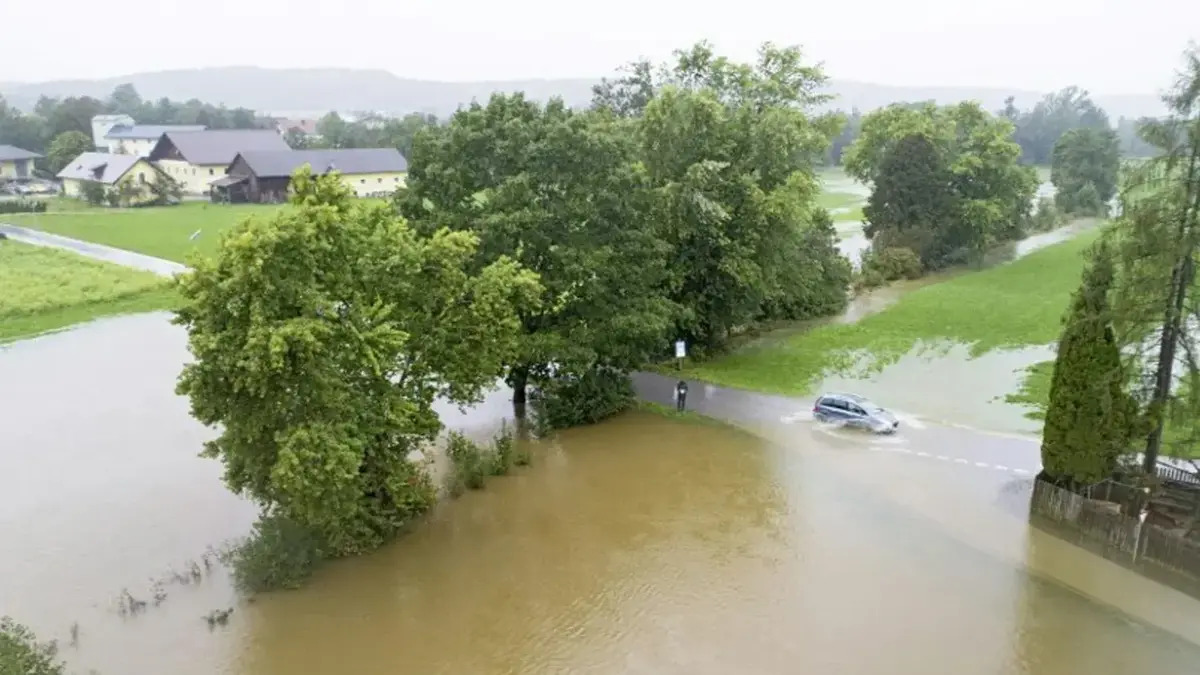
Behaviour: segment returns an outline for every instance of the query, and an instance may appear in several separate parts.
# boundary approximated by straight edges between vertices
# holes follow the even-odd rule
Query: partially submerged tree
[[[1196,257],[1200,249],[1200,51],[1193,47],[1185,56],[1185,65],[1173,90],[1164,99],[1171,114],[1162,120],[1145,120],[1139,131],[1144,140],[1154,148],[1154,157],[1135,167],[1121,198],[1121,215],[1116,224],[1116,239],[1120,247],[1119,282],[1116,309],[1119,333],[1132,361],[1138,397],[1144,403],[1149,431],[1145,441],[1144,469],[1151,474],[1164,447],[1164,435],[1170,421],[1176,421],[1173,434],[1178,442],[1194,445],[1200,437],[1195,433],[1200,414],[1200,360],[1196,340],[1200,317],[1200,303],[1196,281]]]
[[[1112,475],[1119,457],[1128,451],[1137,408],[1125,391],[1126,380],[1120,352],[1113,328],[1109,294],[1114,282],[1113,254],[1103,241],[1095,250],[1067,314],[1055,361],[1043,434],[1042,459],[1045,474],[1053,481],[1074,486],[1094,484]]]
[[[358,552],[377,546],[432,503],[433,489],[422,466],[409,461],[409,454],[434,438],[441,426],[432,405],[437,396],[463,405],[480,399],[518,348],[519,310],[536,301],[539,290],[535,277],[504,256],[473,271],[478,239],[470,233],[441,230],[419,237],[389,206],[358,203],[336,175],[316,178],[305,168],[292,177],[294,207],[267,218],[246,220],[223,239],[216,258],[193,260],[194,269],[179,282],[184,301],[176,320],[186,328],[194,360],[181,373],[178,391],[190,397],[194,417],[221,430],[219,436],[205,445],[204,455],[223,461],[227,486],[280,515],[319,534],[333,556]]]
[[[1119,146],[1115,132],[1110,129],[1079,128],[1070,130],[1063,134],[1055,145],[1052,156],[1051,181],[1056,189],[1055,200],[1059,209],[1067,213],[1095,216],[1107,215],[1109,203],[1117,192],[1120,167]]]
[[[872,185],[874,193],[868,207],[866,233],[885,247],[894,246],[893,239],[905,240],[905,235],[923,234],[920,242],[899,244],[916,250],[928,268],[936,268],[982,254],[992,243],[1020,238],[1028,221],[1037,181],[1033,169],[1017,164],[1021,149],[1011,140],[1011,122],[989,115],[976,104],[968,102],[946,107],[894,105],[865,116],[860,137],[842,157],[847,172],[861,182]]]
[[[673,309],[662,293],[666,252],[654,229],[646,172],[636,164],[634,140],[622,121],[605,112],[574,112],[557,99],[543,106],[517,95],[494,95],[486,106],[477,104],[459,111],[444,127],[419,135],[411,158],[408,189],[397,195],[401,211],[425,234],[444,225],[480,238],[476,265],[482,267],[503,256],[511,257],[540,276],[543,293],[540,304],[523,308],[520,314],[521,339],[506,365],[517,406],[524,405],[527,385],[563,372],[583,373],[600,366],[626,370],[639,366],[666,341]]]
[[[635,111],[641,158],[655,193],[655,225],[669,248],[667,294],[681,309],[675,334],[702,349],[719,349],[733,332],[763,320],[808,318],[837,311],[845,305],[851,267],[836,249],[836,235],[829,215],[815,204],[818,187],[811,167],[823,158],[842,121],[837,115],[814,116],[809,109],[828,98],[818,92],[826,79],[819,67],[804,64],[799,48],[764,45],[755,64],[743,64],[715,55],[704,42],[676,54],[675,64],[654,70],[647,67],[633,69],[640,79],[596,98],[598,107],[621,108],[612,102],[640,101],[642,106]]]

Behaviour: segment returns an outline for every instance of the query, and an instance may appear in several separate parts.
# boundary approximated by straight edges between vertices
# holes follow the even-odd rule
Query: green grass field
[[[107,315],[157,310],[173,307],[177,297],[171,282],[151,273],[127,269],[119,266],[92,260],[68,252],[7,241],[0,241],[0,307],[0,342],[26,337]]]
[[[138,252],[183,263],[194,250],[205,256],[215,252],[220,234],[248,216],[269,216],[282,207],[274,205],[231,205],[202,202],[186,202],[177,206],[130,209],[87,208],[74,210],[51,211],[43,214],[15,214],[3,216],[3,222]],[[189,239],[198,229],[200,233],[194,241]]]
[[[1083,265],[1082,253],[1098,238],[1099,229],[1041,250],[1014,262],[978,272],[955,276],[945,281],[913,291],[886,310],[855,323],[821,325],[782,341],[690,366],[689,376],[727,386],[792,395],[806,395],[827,370],[848,372],[864,352],[876,366],[892,362],[912,350],[920,342],[933,343],[947,341],[968,344],[975,355],[997,348],[1048,344],[1057,339],[1070,295],[1077,287]]]

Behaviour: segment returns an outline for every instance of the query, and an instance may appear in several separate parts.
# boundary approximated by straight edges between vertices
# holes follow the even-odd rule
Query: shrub
[[[57,649],[53,642],[39,643],[32,631],[6,616],[0,618],[0,675],[62,675],[64,671],[64,664],[56,661]]]
[[[481,447],[457,431],[452,431],[447,436],[447,454],[453,465],[453,471],[450,478],[449,492],[456,497],[466,489],[480,489],[484,486],[485,478],[492,470],[491,463]]]
[[[629,409],[635,400],[632,382],[628,374],[622,370],[601,366],[596,366],[580,374],[565,372],[540,381],[534,394],[535,408],[535,426],[538,433],[544,434],[554,430],[595,423]]]
[[[1042,197],[1038,200],[1037,205],[1031,218],[1031,230],[1039,232],[1048,231],[1062,225],[1066,219],[1065,214],[1059,209],[1054,200],[1047,197]]]
[[[855,285],[860,288],[874,288],[899,279],[915,279],[921,277],[924,271],[920,258],[912,249],[905,247],[889,247],[876,252],[870,250],[863,258],[862,269]]]
[[[45,212],[47,208],[47,204],[45,201],[32,199],[18,199],[16,200],[10,200],[0,201],[0,214],[25,213],[38,213]]]
[[[108,191],[104,184],[96,181],[85,181],[81,183],[81,196],[89,205],[96,206],[100,206],[105,204],[108,197]]]
[[[278,590],[298,588],[311,576],[316,567],[325,558],[324,547],[318,535],[307,528],[281,515],[264,513],[255,524],[251,535],[228,551],[225,560],[232,568],[235,585],[243,592],[250,594]]]
[[[496,475],[505,475],[515,466],[523,466],[529,464],[528,452],[517,448],[515,436],[507,424],[503,424],[500,430],[494,438],[492,445],[492,467],[491,474]]]

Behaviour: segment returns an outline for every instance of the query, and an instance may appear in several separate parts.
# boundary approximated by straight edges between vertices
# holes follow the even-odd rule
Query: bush
[[[64,671],[64,664],[56,660],[57,648],[53,642],[39,643],[32,631],[6,616],[0,618],[0,675],[62,675]]]
[[[25,213],[40,213],[47,211],[47,205],[46,201],[30,199],[19,199],[0,201],[0,214]]]
[[[251,535],[226,553],[225,561],[232,567],[234,582],[238,589],[247,594],[298,588],[310,577],[317,566],[325,558],[324,547],[319,536],[307,528],[279,514],[263,514],[255,524]]]
[[[1036,232],[1042,232],[1054,229],[1065,223],[1066,217],[1064,213],[1059,209],[1054,200],[1046,197],[1042,197],[1038,201],[1030,222],[1031,229]]]
[[[917,279],[923,275],[924,269],[919,257],[912,249],[905,247],[890,247],[877,252],[871,250],[863,257],[862,268],[856,284],[860,288],[874,288],[899,279]]]
[[[484,485],[486,477],[492,470],[492,464],[482,448],[460,432],[452,431],[447,436],[447,454],[453,465],[449,489],[451,495],[457,496],[467,489],[481,489]]]
[[[598,365],[581,374],[569,373],[560,373],[539,382],[533,397],[535,404],[535,426],[538,433],[543,434],[559,429],[596,423],[631,408],[634,401],[634,393],[631,379],[625,371]]]
[[[108,191],[103,183],[92,181],[85,181],[81,183],[81,196],[89,205],[96,206],[100,206],[105,204],[108,195]]]

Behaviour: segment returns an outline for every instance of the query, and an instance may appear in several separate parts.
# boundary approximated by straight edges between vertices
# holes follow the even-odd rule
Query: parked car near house
[[[846,426],[867,430],[875,433],[888,434],[894,433],[900,424],[893,414],[862,396],[852,394],[828,393],[818,398],[814,405],[813,416],[817,421],[842,424]]]

